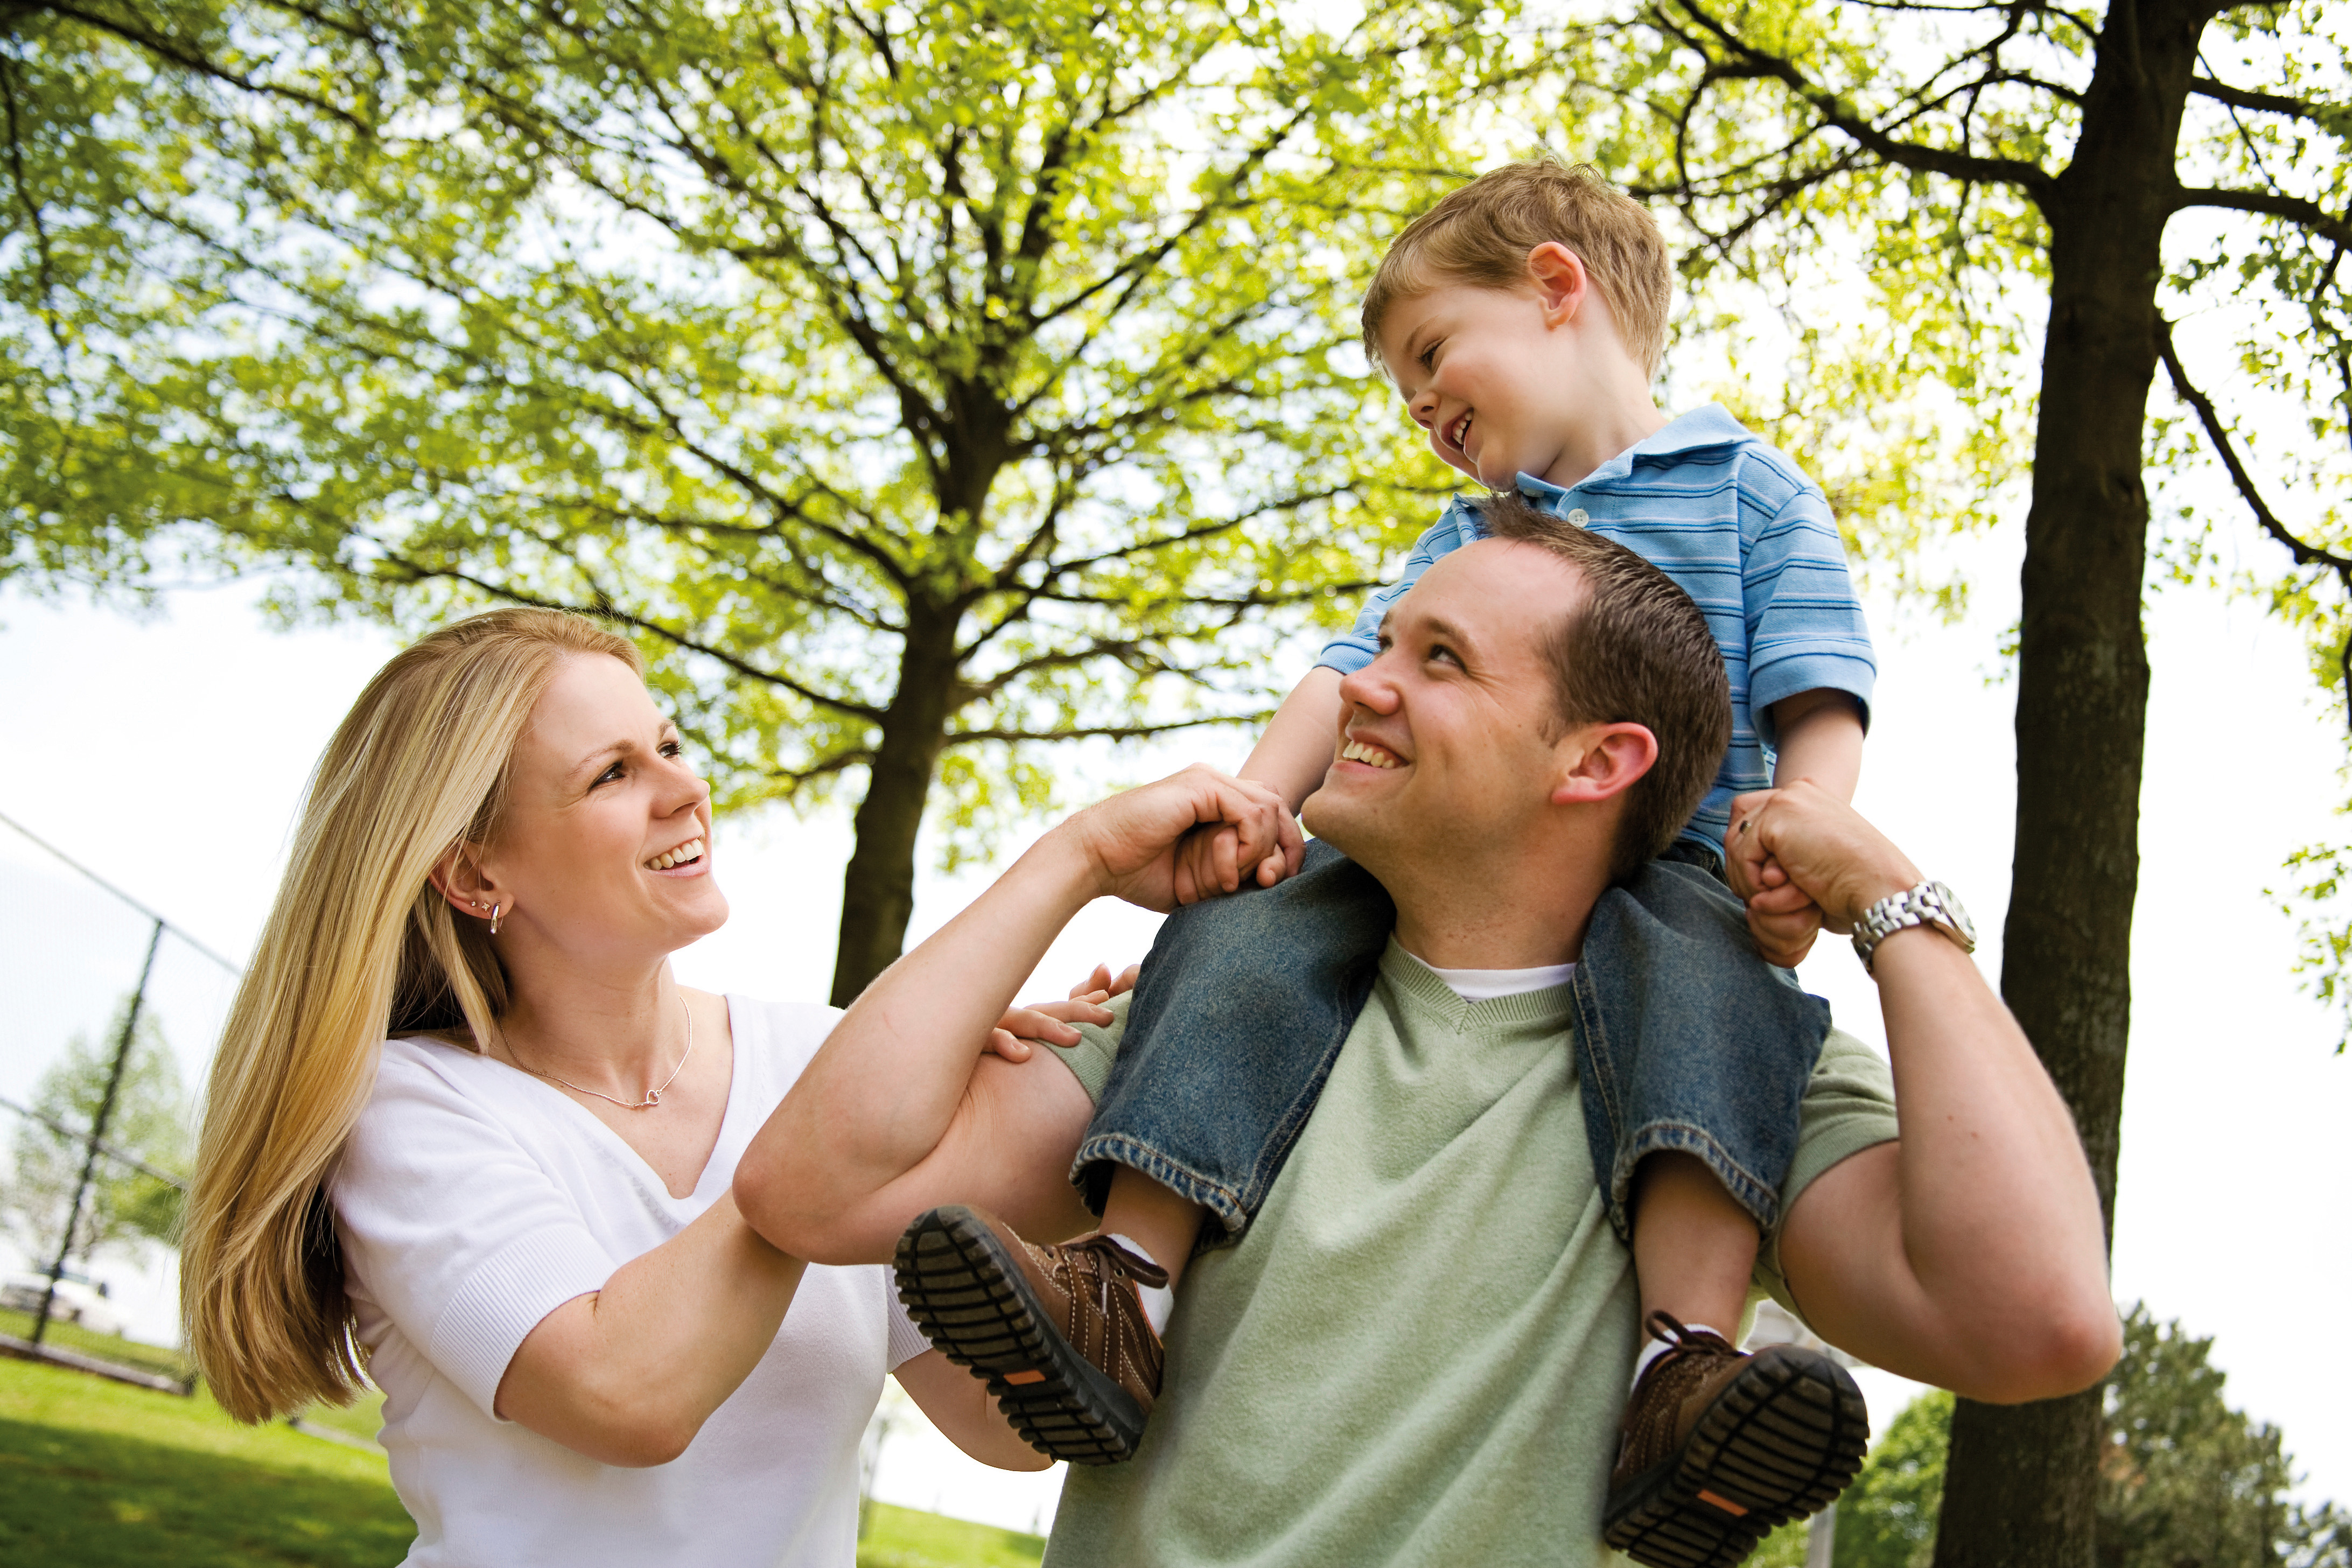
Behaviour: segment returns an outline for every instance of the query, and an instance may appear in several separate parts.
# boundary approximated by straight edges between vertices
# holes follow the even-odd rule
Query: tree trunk
[[[2106,17],[2075,154],[2044,206],[2052,235],[2052,293],[2024,564],[2016,725],[2018,795],[2012,893],[2005,931],[2002,993],[2074,1114],[2096,1183],[2110,1237],[2130,1006],[2129,940],[2137,875],[2137,822],[2148,678],[2141,616],[2149,509],[2141,474],[2146,404],[2156,363],[2155,300],[2181,110],[2207,10],[2176,0],[2117,0]],[[2069,1398],[2005,1408],[1961,1401],[1955,1414],[1935,1568],[2091,1568],[2102,1393],[2095,1389]]]
[[[953,708],[959,671],[954,649],[958,616],[909,602],[908,626],[894,695],[883,722],[881,741],[869,771],[869,787],[855,816],[855,847],[846,869],[831,1003],[845,1008],[900,954],[912,909],[915,850],[928,795]]]

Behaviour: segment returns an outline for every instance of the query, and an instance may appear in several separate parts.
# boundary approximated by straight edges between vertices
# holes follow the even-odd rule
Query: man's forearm
[[[2113,1363],[2119,1334],[2106,1284],[2104,1229],[2095,1187],[2069,1113],[2029,1043],[1968,953],[1937,929],[1901,930],[1879,942],[1874,955],[1894,1073],[1900,1140],[1852,1157],[1814,1181],[1791,1208],[1781,1237],[1781,1261],[1799,1302],[1824,1337],[1887,1369],[1994,1402],[2055,1396],[2088,1385]],[[1825,792],[1803,784],[1736,803],[1731,851],[1752,861],[1769,854],[1822,910],[1832,929],[1850,928],[1873,902],[1919,883],[1920,871],[1876,830]]]
[[[2046,1397],[2086,1385],[2112,1364],[2116,1328],[2105,1268],[2105,1236],[2096,1193],[2072,1118],[2031,1046],[1969,956],[1938,931],[1916,927],[1884,940],[1874,956],[1896,1086],[1902,1257],[1931,1311],[1921,1325],[1948,1385],[1990,1400]]]

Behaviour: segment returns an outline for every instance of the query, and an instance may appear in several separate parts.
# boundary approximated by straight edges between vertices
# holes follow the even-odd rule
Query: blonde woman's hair
[[[1447,281],[1507,289],[1528,282],[1528,253],[1549,241],[1561,244],[1579,257],[1608,306],[1627,353],[1653,377],[1662,363],[1672,297],[1673,265],[1663,236],[1652,214],[1591,166],[1539,159],[1499,167],[1449,193],[1405,228],[1383,258],[1361,308],[1361,327],[1367,353],[1375,367],[1383,364],[1379,330],[1394,305]]]
[[[577,616],[509,608],[444,626],[393,658],[370,682],[331,740],[311,779],[286,872],[254,959],[238,989],[212,1070],[181,1252],[183,1312],[192,1352],[220,1405],[252,1423],[320,1401],[345,1404],[362,1385],[325,1179],[374,1084],[380,1042],[394,1034],[435,1032],[463,1044],[482,1040],[506,1003],[505,975],[479,921],[459,920],[428,877],[459,845],[489,843],[501,821],[511,754],[557,666],[570,655],[608,655],[643,673],[634,645]]]

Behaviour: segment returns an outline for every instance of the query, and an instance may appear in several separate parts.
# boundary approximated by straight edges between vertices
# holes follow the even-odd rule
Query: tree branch
[[[2323,110],[2332,106],[2233,87],[2208,78],[2197,77],[2190,81],[2192,92],[2235,108],[2279,114],[2315,121]]]
[[[2180,189],[2174,197],[2173,211],[2200,206],[2246,212],[2279,217],[2341,244],[2352,245],[2352,222],[2331,214],[2315,202],[2276,192],[2211,187]]]
[[[1842,100],[1838,95],[1813,81],[1791,61],[1748,45],[1702,8],[1697,0],[1666,0],[1691,17],[1757,77],[1778,80],[1811,107],[1820,119],[1886,162],[1903,167],[1970,182],[2014,185],[2030,193],[2039,203],[2055,195],[2056,180],[2041,165],[2012,159],[1981,157],[1948,149],[1923,146],[1888,134]]]
[[[2169,321],[2159,314],[2155,320],[2158,351],[2177,394],[2195,410],[2214,448],[2262,530],[2284,546],[2296,564],[2332,572],[2348,595],[2352,595],[2352,558],[2309,544],[2290,530],[2268,506],[2231,439],[2226,427],[2211,400],[2190,382],[2176,349]],[[2352,638],[2348,638],[2337,659],[2347,685],[2347,723],[2352,723]]]

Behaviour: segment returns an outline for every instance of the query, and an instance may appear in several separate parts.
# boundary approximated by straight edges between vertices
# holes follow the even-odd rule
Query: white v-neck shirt
[[[719,1136],[692,1194],[679,1199],[613,1130],[552,1086],[488,1058],[431,1040],[394,1038],[383,1046],[376,1085],[330,1184],[359,1340],[385,1399],[382,1436],[397,1491],[420,1529],[406,1563],[443,1568],[593,1563],[850,1567],[856,1548],[859,1442],[887,1372],[928,1346],[899,1309],[882,1267],[808,1267],[772,1346],[675,1462],[645,1468],[609,1468],[490,1413],[499,1380],[524,1337],[555,1307],[601,1287],[620,1266],[668,1240],[729,1191],[742,1151],[840,1017],[835,1008],[768,1004],[729,996],[733,1071]]]

